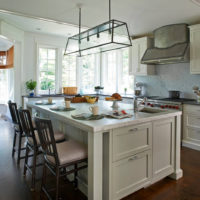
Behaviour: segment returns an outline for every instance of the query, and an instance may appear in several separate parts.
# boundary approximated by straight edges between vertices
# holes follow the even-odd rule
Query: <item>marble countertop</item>
[[[182,113],[181,111],[170,110],[166,110],[162,112],[150,114],[151,113],[146,113],[140,112],[134,113],[133,110],[133,105],[131,104],[127,104],[120,102],[119,101],[119,106],[118,110],[124,110],[128,113],[134,115],[130,118],[120,119],[116,119],[104,118],[100,120],[87,121],[81,120],[77,120],[72,118],[71,115],[75,115],[83,113],[90,113],[89,108],[90,106],[95,105],[99,106],[99,114],[105,114],[113,110],[112,106],[112,102],[109,102],[101,100],[94,104],[82,103],[77,103],[71,104],[71,107],[75,108],[77,110],[65,112],[54,111],[50,110],[51,105],[37,105],[36,106],[34,102],[31,102],[27,103],[27,106],[35,109],[53,117],[61,121],[72,124],[72,125],[77,127],[85,131],[90,132],[105,132],[115,128],[124,127],[124,126],[133,125],[146,122],[162,119],[179,115],[183,114]],[[55,101],[56,105],[63,105],[63,101]]]

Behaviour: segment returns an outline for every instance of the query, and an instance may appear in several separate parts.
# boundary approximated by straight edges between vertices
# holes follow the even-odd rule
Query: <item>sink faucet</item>
[[[139,110],[140,105],[142,104],[146,105],[147,99],[148,101],[147,97],[144,97],[142,101],[138,103],[137,98],[134,98],[133,105],[134,103],[134,112],[138,112]]]

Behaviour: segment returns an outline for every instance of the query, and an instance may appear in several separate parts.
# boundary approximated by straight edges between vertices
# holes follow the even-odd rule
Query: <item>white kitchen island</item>
[[[75,139],[88,144],[88,170],[80,173],[79,188],[87,195],[89,200],[111,200],[120,199],[144,187],[146,187],[158,181],[167,176],[169,176],[174,179],[178,179],[182,177],[182,171],[180,167],[180,147],[181,111],[168,111],[156,113],[147,113],[143,112],[133,113],[133,105],[120,103],[119,111],[123,109],[133,114],[133,117],[124,119],[115,119],[105,118],[100,120],[92,121],[74,120],[71,115],[83,113],[89,113],[90,104],[85,103],[71,104],[76,110],[68,112],[58,112],[48,109],[52,106],[38,106],[33,102],[26,105],[30,110],[36,110],[38,114],[43,117],[47,117],[51,119],[55,128],[60,129],[66,133],[66,137]],[[100,101],[94,105],[98,105],[101,113],[106,113],[113,110],[111,109],[112,102]],[[56,104],[63,104],[57,100]]]

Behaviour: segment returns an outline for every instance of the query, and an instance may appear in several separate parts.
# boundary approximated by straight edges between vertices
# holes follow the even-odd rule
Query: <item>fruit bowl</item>
[[[94,104],[96,101],[96,97],[88,96],[85,97],[88,103]]]

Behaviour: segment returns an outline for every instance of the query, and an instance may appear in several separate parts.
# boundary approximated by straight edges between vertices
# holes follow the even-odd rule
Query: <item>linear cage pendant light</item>
[[[81,7],[79,7],[79,34],[69,37],[66,46],[64,55],[72,55],[81,56],[104,52],[123,48],[127,47],[132,46],[131,40],[128,29],[127,23],[116,20],[111,20],[111,0],[109,0],[109,21],[108,21],[97,26],[87,30],[83,32],[81,32]]]

